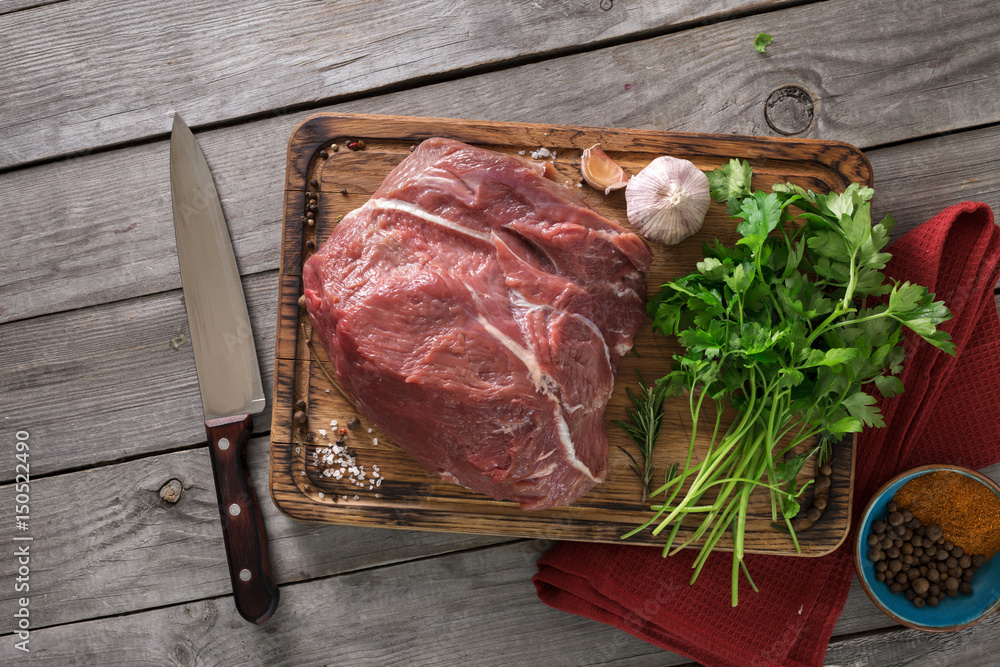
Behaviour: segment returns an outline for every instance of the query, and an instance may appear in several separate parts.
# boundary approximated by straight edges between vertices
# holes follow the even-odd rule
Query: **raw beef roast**
[[[644,314],[644,283],[640,273],[652,262],[649,250],[638,236],[596,213],[567,188],[544,177],[543,165],[445,139],[427,139],[392,171],[367,203],[343,217],[326,243],[302,267],[306,304],[315,331],[335,365],[338,382],[360,411],[433,474],[496,498],[512,500],[533,511],[571,503],[605,478],[608,448],[603,418],[620,357],[628,351]]]

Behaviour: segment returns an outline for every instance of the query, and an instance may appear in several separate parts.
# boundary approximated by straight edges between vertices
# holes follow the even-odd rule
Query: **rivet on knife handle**
[[[274,582],[270,566],[265,528],[259,504],[251,483],[245,455],[246,447],[252,432],[253,420],[250,414],[206,421],[206,430],[210,447],[212,465],[236,607],[243,618],[253,623],[260,624],[268,620],[278,605],[279,591]]]

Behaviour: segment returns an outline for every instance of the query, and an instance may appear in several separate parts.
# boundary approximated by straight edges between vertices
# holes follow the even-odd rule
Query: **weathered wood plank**
[[[1000,615],[994,615],[975,626],[958,632],[937,634],[908,629],[898,629],[831,641],[824,663],[831,667],[860,667],[874,665],[881,667],[897,667],[917,665],[961,665],[965,667],[991,667],[997,664],[998,640],[1000,636]]]
[[[3,381],[5,412],[14,428],[26,430],[40,446],[31,455],[31,471],[36,475],[121,459],[205,441],[204,422],[189,329],[179,289],[143,299],[134,299],[7,324],[0,339],[0,356],[4,361]],[[277,284],[277,272],[268,272],[244,278],[244,285],[266,397],[271,395]],[[271,417],[269,401],[265,411],[255,416],[255,431],[267,433]],[[13,469],[0,471],[0,482],[13,479]]]
[[[0,250],[5,275],[0,280],[0,322],[173,289],[180,287],[169,182],[169,142],[159,143],[80,158],[0,175],[0,216],[7,238]],[[287,139],[284,122],[266,121],[267,130],[254,137],[230,129],[198,136],[211,168],[234,244],[237,262],[243,275],[278,267],[283,176],[281,172]],[[273,162],[261,156],[274,156]]]
[[[35,644],[60,659],[63,637],[38,628],[218,596],[222,598],[198,603],[209,607],[241,628],[228,596],[228,579],[207,453],[201,448],[36,481],[32,488],[32,549],[31,610],[36,639],[50,637]],[[549,619],[531,593],[530,582],[536,554],[524,559],[524,545],[434,559],[430,570],[450,573],[444,591],[435,590],[440,583],[436,574],[419,573],[399,578],[418,581],[400,595],[396,578],[382,576],[390,570],[341,578],[329,595],[330,579],[290,588],[289,583],[494,543],[496,538],[322,526],[290,521],[265,500],[264,507],[276,577],[283,586],[283,608],[292,606],[294,623],[283,610],[267,627],[279,623],[279,636],[334,625],[351,639],[349,651],[372,651],[374,646],[357,645],[356,638],[371,635],[349,624],[393,615],[383,608],[402,598],[428,610],[442,598],[464,607],[465,613],[482,605],[477,614],[496,613],[503,619],[532,619],[508,630],[517,635],[544,631],[555,646],[573,645],[579,628],[590,625],[598,637],[609,629],[564,615]],[[850,634],[893,626],[871,603],[858,585],[854,587],[834,634]],[[172,638],[187,627],[175,627],[186,615],[169,613],[164,619],[141,614],[99,621],[100,634],[118,638],[119,623],[134,630],[138,621],[166,625]],[[672,665],[671,657],[647,646],[641,650],[619,637],[610,642],[592,640],[587,650],[612,645],[630,649],[625,655],[612,650],[590,665],[658,655]],[[266,495],[267,439],[252,441],[250,459],[256,490],[261,499]],[[387,649],[407,640],[409,630],[387,621],[388,633],[374,627]],[[179,502],[170,505],[159,498],[159,489],[172,478],[185,486]],[[477,563],[497,563],[502,582],[483,581],[483,572],[466,564],[470,557]],[[463,599],[466,586],[500,589],[490,602]],[[323,600],[349,600],[358,617],[343,628],[337,604],[322,604]],[[0,577],[13,579],[14,559],[0,561]],[[307,628],[293,629],[285,625],[300,623],[299,605],[309,608]],[[482,660],[495,639],[485,638],[471,656]],[[0,506],[11,506],[13,486],[0,487]],[[327,638],[321,632],[305,647],[305,657],[325,647],[313,644]],[[0,634],[14,630],[13,619],[0,620]],[[8,604],[18,596],[11,590],[0,594],[1,603]],[[529,631],[541,613],[545,624],[542,629]],[[985,471],[1000,480],[999,464]],[[345,657],[363,661],[376,656],[350,654]],[[156,657],[162,646],[142,646]],[[363,598],[342,592],[364,590]],[[380,599],[379,608],[370,608],[373,597]],[[0,539],[11,539],[6,525]],[[209,644],[219,638],[204,637]]]
[[[994,37],[1000,27],[1000,19],[991,0],[968,0],[943,6],[930,0],[878,3],[855,0],[833,0],[688,30],[656,38],[395,94],[390,107],[378,113],[416,113],[409,104],[433,105],[435,115],[470,117],[467,109],[487,106],[485,118],[551,123],[775,135],[764,116],[769,96],[780,87],[799,86],[811,94],[813,121],[799,136],[845,141],[864,148],[1000,121],[1000,98],[985,93],[1000,83],[1000,45]],[[761,30],[776,37],[764,55],[746,48]],[[355,100],[336,110],[374,111],[371,100]],[[962,40],[945,38],[961,33]]]
[[[978,121],[985,110],[1000,105],[1000,97],[983,95],[989,82],[962,84],[962,72],[973,70],[972,49],[949,57],[950,47],[928,46],[935,54],[920,62],[926,40],[885,35],[869,74],[858,74],[853,86],[839,79],[844,53],[861,53],[816,31],[810,6],[767,15],[793,41],[784,48],[806,49],[794,36],[809,35],[814,50],[793,55],[781,51],[779,40],[757,64],[757,53],[736,57],[732,72],[718,49],[733,49],[761,25],[745,18],[662,38],[329,107],[333,110],[723,132],[771,133],[763,119],[763,102],[772,87],[809,78],[830,79],[841,86],[824,92],[819,109],[827,118],[806,135],[852,142],[863,147],[948,130]],[[0,252],[5,270],[0,278],[0,322],[179,287],[169,195],[167,141],[0,174],[0,215],[10,232]],[[286,144],[292,130],[307,114],[299,113],[198,134],[222,197],[241,270],[245,273],[277,268]],[[890,149],[882,161],[877,150],[869,156],[876,168],[878,204],[903,214],[900,222],[924,220],[958,198],[975,195],[996,208],[1000,205],[998,169],[976,170],[977,166],[994,164],[1000,145],[1000,130],[992,127]],[[889,95],[886,113],[866,113],[882,103],[883,78],[918,70],[930,87],[954,79],[948,97],[914,106]],[[906,11],[912,3],[870,9],[859,1],[845,10],[840,3],[821,3],[831,14],[851,23],[855,13]],[[948,24],[966,15],[971,36],[1000,16],[977,17],[973,10],[949,13]],[[673,76],[686,68],[697,69],[706,82]],[[921,99],[925,85],[913,77],[912,99]],[[864,117],[839,118],[838,114],[864,109]],[[948,171],[937,171],[941,153],[947,153]],[[736,94],[748,97],[740,107],[729,98]],[[842,71],[863,70],[860,60]],[[934,112],[944,102],[954,113]],[[925,66],[935,58],[943,59],[937,68]],[[633,87],[612,96],[625,82]],[[551,85],[552,81],[572,81],[574,85]],[[988,39],[982,54],[997,45]],[[709,88],[720,97],[705,100]],[[42,218],[38,202],[48,203]],[[991,64],[978,69],[988,77]]]
[[[232,607],[231,589],[209,456],[204,447],[34,481],[31,487],[30,532],[17,534],[31,536],[30,610],[33,629],[218,596],[230,596],[218,603]],[[270,500],[267,486],[268,438],[251,440],[248,461],[268,532],[272,568],[278,585],[501,542],[502,538],[422,532],[334,527],[295,521],[281,514]],[[160,498],[160,489],[171,480],[178,480],[185,489],[174,505]],[[0,577],[13,583],[18,565],[16,558],[0,558]],[[15,592],[12,584],[0,590],[0,605],[10,609],[24,593]],[[0,506],[13,508],[14,486],[0,487]],[[14,632],[17,622],[10,613],[0,618],[0,633]],[[13,521],[3,522],[0,539],[12,545]],[[46,446],[39,440],[32,453]]]
[[[66,0],[2,0],[0,3],[0,15],[21,11],[58,3]]]
[[[148,0],[126,4],[79,0],[41,16],[31,12],[13,14],[0,28],[0,80],[5,81],[5,112],[0,119],[0,167],[165,133],[171,112],[179,111],[191,125],[200,125],[374,90],[429,77],[567,50],[639,33],[789,4],[790,0],[711,0],[694,5],[676,0],[643,3],[641,8],[629,8],[626,3],[583,1],[506,3],[499,13],[488,1],[457,3],[446,0],[399,0],[392,2],[317,3],[306,0],[261,3],[245,0],[220,5],[192,0],[163,4]]]
[[[1000,215],[1000,128],[994,127],[936,137],[868,152],[875,174],[874,214],[879,218],[890,212],[899,221],[894,236],[903,234],[949,205],[969,200],[986,202],[999,217]]]
[[[630,665],[683,665],[690,661],[660,650],[612,627],[551,609],[538,601],[530,578],[542,546],[537,542],[526,542],[282,586],[282,601],[272,620],[260,628],[240,620],[229,598],[210,599],[129,615],[40,629],[31,633],[32,665],[194,664],[287,665],[375,665],[416,667],[435,665]],[[0,662],[11,665],[19,654],[9,636],[0,641]]]

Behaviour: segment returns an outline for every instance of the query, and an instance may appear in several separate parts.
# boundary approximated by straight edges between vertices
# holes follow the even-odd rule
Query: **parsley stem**
[[[806,346],[810,348],[817,337],[824,333],[829,329],[831,324],[839,317],[843,315],[845,311],[839,305],[822,323],[815,328],[806,340]]]

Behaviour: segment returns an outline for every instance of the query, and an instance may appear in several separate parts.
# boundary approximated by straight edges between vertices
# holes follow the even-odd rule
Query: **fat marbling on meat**
[[[448,139],[426,139],[391,172],[369,201],[340,220],[327,241],[303,266],[304,293],[313,328],[335,366],[337,380],[358,410],[431,473],[497,499],[517,501],[523,509],[538,510],[572,503],[606,477],[608,445],[603,420],[620,357],[627,352],[644,316],[645,285],[641,274],[651,263],[650,251],[637,235],[595,212],[571,190],[544,177],[543,165]]]

